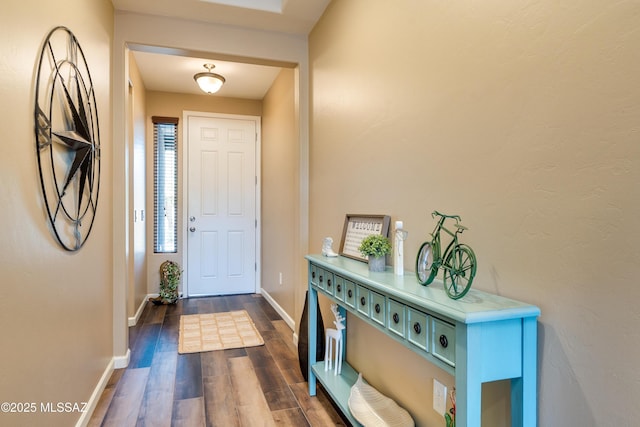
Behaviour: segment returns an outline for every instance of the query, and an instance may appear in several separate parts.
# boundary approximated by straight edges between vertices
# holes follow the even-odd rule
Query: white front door
[[[186,124],[188,147],[188,204],[186,224],[187,228],[187,290],[189,296],[235,294],[256,292],[256,238],[257,216],[256,212],[257,176],[256,163],[257,119],[234,118],[188,115]]]

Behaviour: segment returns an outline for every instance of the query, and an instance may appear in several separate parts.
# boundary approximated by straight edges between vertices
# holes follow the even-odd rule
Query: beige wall
[[[111,77],[111,45],[113,37],[113,11],[110,1],[67,0],[52,2],[29,0],[3,2],[0,24],[2,36],[0,43],[0,115],[4,118],[5,136],[0,148],[0,203],[3,207],[0,224],[0,270],[2,274],[2,297],[0,301],[0,318],[3,328],[0,352],[0,402],[35,402],[39,412],[32,414],[0,414],[0,424],[15,426],[72,426],[81,415],[77,413],[40,413],[40,402],[87,402],[111,360],[112,352],[112,188]],[[47,215],[42,201],[34,139],[34,85],[37,63],[45,36],[56,25],[65,25],[77,36],[90,68],[98,109],[101,145],[101,175],[98,211],[90,237],[80,251],[71,254],[58,246],[47,224]]]
[[[412,270],[417,247],[434,225],[429,213],[435,209],[460,215],[470,230],[462,237],[477,252],[479,268],[473,287],[538,305],[542,311],[539,323],[539,426],[587,426],[634,425],[640,417],[640,374],[635,361],[640,350],[637,279],[640,201],[640,145],[637,138],[640,119],[640,31],[640,3],[589,0],[577,3],[551,1],[475,2],[351,0],[333,2],[310,36],[311,91],[310,174],[310,240],[313,251],[327,234],[338,240],[345,213],[383,213],[403,221],[408,232],[405,267]],[[436,377],[452,386],[454,380],[356,320],[349,323],[349,360],[373,383],[405,404],[421,425],[442,425],[442,418],[431,409],[431,378]],[[483,425],[504,426],[508,397],[504,386],[491,386],[485,395]]]
[[[262,136],[262,198],[261,207],[262,235],[261,286],[291,318],[296,315],[296,289],[300,288],[299,271],[296,267],[300,264],[298,257],[299,251],[299,205],[298,201],[299,183],[299,151],[296,129],[296,116],[294,87],[295,77],[295,69],[283,69],[266,95],[263,101]]]
[[[184,173],[182,168],[186,145],[183,136],[183,111],[190,111],[257,116],[261,116],[262,102],[257,100],[248,100],[201,95],[193,95],[163,92],[148,91],[146,96],[147,152],[147,181],[153,184],[153,125],[151,121],[151,116],[179,117],[178,136],[178,141],[180,148],[178,163],[178,174],[179,178],[178,187],[178,230],[180,236],[185,227],[184,222],[183,204],[184,196]],[[150,215],[147,222],[147,235],[151,237],[147,241],[147,259],[148,271],[147,292],[153,294],[158,293],[160,280],[159,271],[160,264],[168,259],[177,262],[184,267],[184,240],[179,236],[178,243],[178,252],[174,254],[154,254],[153,249],[153,191],[151,186],[147,198],[147,211]]]
[[[129,114],[127,122],[129,139],[131,142],[128,147],[129,151],[129,173],[131,178],[130,182],[129,207],[131,214],[129,218],[129,290],[127,298],[127,316],[132,319],[140,309],[147,294],[147,266],[146,227],[148,212],[154,212],[146,210],[146,162],[147,158],[146,139],[146,90],[137,65],[130,55],[128,102]]]

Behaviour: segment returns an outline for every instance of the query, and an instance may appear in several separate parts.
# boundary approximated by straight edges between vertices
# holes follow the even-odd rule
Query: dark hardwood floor
[[[339,416],[321,387],[315,397],[309,397],[307,386],[300,371],[296,348],[292,341],[292,332],[271,306],[259,295],[239,295],[218,297],[183,299],[171,306],[158,306],[148,303],[137,325],[129,329],[131,356],[128,368],[115,370],[90,421],[89,426],[151,426],[189,426],[251,427],[262,426],[344,426],[349,424]],[[247,309],[266,344],[258,347],[178,355],[178,331],[180,315],[229,311]]]

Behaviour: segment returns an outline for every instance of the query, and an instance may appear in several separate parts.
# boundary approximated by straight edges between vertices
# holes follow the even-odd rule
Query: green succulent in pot
[[[380,257],[385,256],[391,253],[391,246],[390,242],[388,238],[384,236],[376,234],[372,234],[364,238],[361,243],[358,249],[364,256]]]
[[[376,234],[372,234],[363,239],[358,249],[361,253],[369,259],[369,270],[379,272],[385,270],[385,256],[391,253],[391,244],[388,238],[384,236]]]

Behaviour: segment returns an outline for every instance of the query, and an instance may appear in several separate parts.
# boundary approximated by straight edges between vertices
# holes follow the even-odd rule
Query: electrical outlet
[[[434,377],[433,384],[433,409],[438,413],[443,416],[446,412],[446,403],[447,389],[445,385],[441,383],[436,379]]]
[[[283,283],[283,275],[281,271],[279,274],[279,285],[282,285]]]

